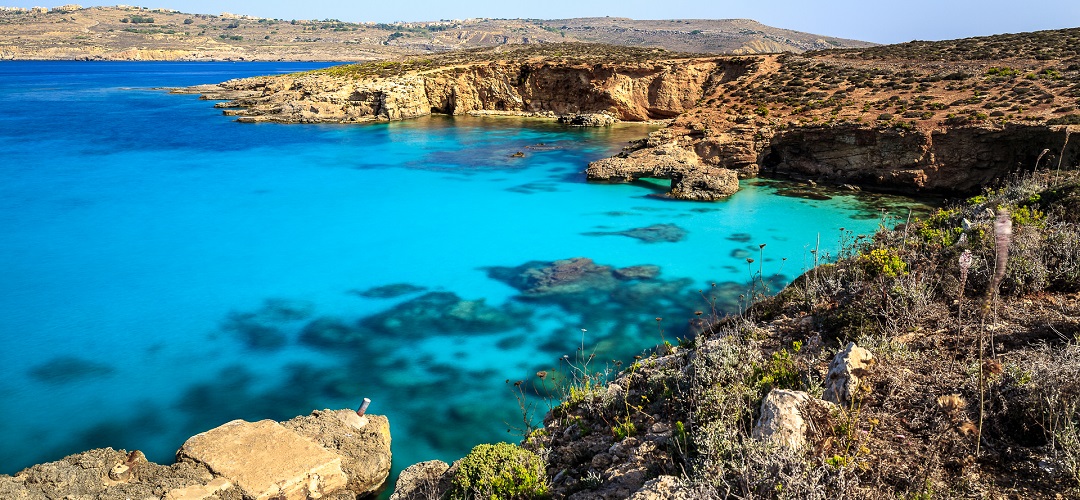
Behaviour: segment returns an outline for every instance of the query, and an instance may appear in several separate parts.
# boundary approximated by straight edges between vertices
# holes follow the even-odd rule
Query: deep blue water
[[[688,321],[714,297],[722,311],[734,309],[752,274],[761,272],[775,289],[807,269],[817,245],[821,256],[836,252],[841,229],[865,234],[878,226],[881,200],[839,194],[825,201],[778,195],[776,182],[744,182],[744,189],[722,203],[679,203],[652,197],[656,185],[588,185],[582,172],[588,161],[610,155],[651,129],[640,125],[578,130],[531,119],[434,117],[398,123],[355,126],[238,124],[195,96],[169,94],[154,87],[220,82],[230,78],[315,68],[317,63],[129,63],[1,62],[0,67],[0,352],[0,474],[101,445],[143,450],[151,460],[168,464],[185,437],[234,419],[283,419],[321,408],[356,407],[364,396],[374,400],[369,411],[390,416],[397,469],[421,460],[458,458],[479,442],[520,439],[508,429],[523,419],[510,382],[553,367],[583,344],[598,356],[595,366],[630,357],[661,341],[657,316],[667,340],[689,334]],[[593,290],[525,297],[508,267],[577,257],[614,267],[648,264],[660,267],[658,278],[619,280],[606,271],[593,274]],[[669,241],[648,242],[614,232],[667,224]],[[396,297],[372,297],[371,288],[401,283]]]

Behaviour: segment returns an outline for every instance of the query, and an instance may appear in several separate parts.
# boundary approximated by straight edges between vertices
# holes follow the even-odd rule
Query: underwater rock
[[[364,340],[364,330],[348,324],[338,318],[328,317],[320,317],[313,320],[302,329],[300,335],[300,342],[317,347],[328,347],[332,348],[358,344]]]
[[[257,350],[276,350],[285,346],[287,342],[287,336],[278,328],[264,323],[260,315],[256,313],[242,313],[234,311],[229,313],[221,326],[221,330],[232,333],[249,348]]]
[[[277,298],[269,298],[264,300],[264,304],[262,308],[255,312],[256,316],[262,320],[269,322],[285,322],[302,320],[311,316],[314,311],[314,304],[308,301]]]
[[[824,201],[832,199],[832,197],[824,193],[807,188],[799,189],[801,188],[780,188],[782,189],[777,189],[776,194],[783,196],[807,199],[818,201]]]
[[[742,260],[743,259],[750,258],[753,254],[749,251],[745,249],[739,248],[731,250],[730,255],[731,257]]]
[[[419,337],[430,331],[446,333],[467,332],[476,333],[505,331],[524,324],[529,312],[508,304],[500,307],[494,307],[486,304],[484,299],[466,300],[451,292],[431,292],[402,303],[388,310],[362,319],[360,325],[382,333],[405,337]]]
[[[685,238],[687,234],[686,230],[674,224],[668,223],[663,224],[657,224],[623,231],[603,232],[587,232],[582,234],[589,236],[603,236],[614,235],[625,236],[641,240],[646,243],[671,242],[678,242]]]
[[[101,363],[72,356],[60,356],[29,369],[27,374],[40,381],[53,384],[63,384],[86,378],[108,376],[113,374],[115,370],[111,366]]]
[[[589,258],[578,257],[551,262],[532,261],[516,267],[496,267],[488,268],[489,277],[508,284],[522,292],[527,297],[537,297],[553,295],[582,294],[613,290],[619,285],[610,266],[601,266],[596,264]]]
[[[745,243],[749,243],[752,239],[752,235],[748,233],[734,233],[729,235],[726,239],[730,241]]]
[[[428,289],[426,287],[415,285],[408,283],[396,283],[375,287],[361,291],[352,289],[349,293],[368,298],[395,298],[401,296],[424,291]]]
[[[694,282],[687,278],[668,281],[653,281],[630,283],[622,285],[611,293],[612,300],[625,305],[638,307],[647,304],[659,304],[680,300],[682,291]]]
[[[656,278],[660,273],[660,267],[655,265],[636,265],[613,270],[613,275],[618,279],[626,281],[633,280],[646,280]]]

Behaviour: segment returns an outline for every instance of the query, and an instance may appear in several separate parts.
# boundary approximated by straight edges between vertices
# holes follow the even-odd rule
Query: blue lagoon
[[[694,334],[688,322],[715,299],[722,312],[734,312],[752,276],[760,272],[773,291],[805,271],[818,255],[835,254],[842,234],[866,234],[877,228],[887,199],[836,193],[829,200],[780,195],[786,185],[774,181],[744,180],[742,190],[723,202],[697,203],[665,201],[654,184],[603,185],[586,183],[583,168],[653,130],[633,123],[600,129],[571,128],[536,119],[433,116],[409,121],[356,126],[239,124],[192,95],[171,95],[155,88],[219,82],[230,78],[311,69],[319,65],[290,63],[128,63],[0,62],[0,334],[0,428],[8,438],[0,453],[1,474],[94,447],[141,449],[154,461],[167,464],[186,437],[234,419],[285,419],[321,408],[356,407],[364,396],[374,401],[369,411],[390,417],[396,470],[421,460],[459,458],[477,443],[518,439],[523,422],[512,381],[533,379],[585,345],[600,366],[631,358],[661,341]],[[553,267],[588,277],[572,289],[543,289]],[[548,403],[530,398],[542,414]]]

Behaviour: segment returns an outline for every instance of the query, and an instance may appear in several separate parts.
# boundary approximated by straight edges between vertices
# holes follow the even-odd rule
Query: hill
[[[386,24],[344,22],[332,19],[316,20],[270,19],[224,13],[217,15],[183,13],[175,10],[132,7],[66,7],[24,10],[8,8],[0,10],[0,59],[213,60],[364,61],[413,54],[428,54],[469,48],[582,41],[661,48],[677,51],[720,53],[802,52],[813,49],[867,47],[868,43],[774,28],[749,20],[685,20],[639,21],[621,18],[588,18],[557,20],[515,19],[475,19]]]

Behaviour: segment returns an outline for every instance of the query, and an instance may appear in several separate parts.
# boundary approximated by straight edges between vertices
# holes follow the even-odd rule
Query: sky
[[[219,14],[223,12],[284,19],[336,19],[352,22],[428,21],[477,17],[558,19],[573,17],[627,17],[635,19],[710,19],[749,18],[771,26],[830,36],[882,43],[895,43],[913,40],[937,40],[1080,26],[1080,0],[904,0],[892,1],[870,0],[761,0],[745,1],[717,0],[543,0],[529,1],[485,0],[399,0],[395,1],[315,0],[154,0],[155,3],[129,3],[151,8],[169,8],[188,13]],[[21,0],[0,0],[0,5],[22,7],[61,5]],[[82,6],[117,4],[90,2]]]

